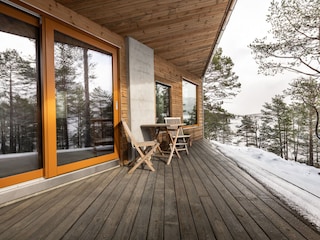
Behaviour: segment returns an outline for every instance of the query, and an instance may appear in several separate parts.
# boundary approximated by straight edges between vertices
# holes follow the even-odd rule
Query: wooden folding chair
[[[127,124],[126,121],[122,120],[122,125],[124,129],[129,141],[130,141],[133,148],[135,148],[139,155],[134,161],[134,165],[133,166],[129,171],[128,173],[133,173],[140,165],[144,163],[149,167],[151,171],[156,171],[153,167],[151,162],[151,158],[154,153],[159,146],[159,143],[155,140],[153,141],[137,142],[132,134],[130,129]]]
[[[170,147],[173,148],[179,158],[180,158],[180,156],[179,152],[182,151],[186,151],[187,154],[189,154],[188,147],[191,135],[187,135],[183,133],[183,128],[177,124],[181,124],[181,118],[179,117],[165,117],[165,123],[171,125],[166,128],[170,137],[171,141]]]

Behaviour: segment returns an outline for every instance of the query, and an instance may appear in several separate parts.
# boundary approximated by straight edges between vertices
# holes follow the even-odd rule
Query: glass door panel
[[[59,32],[55,30],[54,59],[55,69],[56,103],[56,110],[57,156],[58,166],[79,161],[114,152],[113,99],[113,88],[112,55],[88,44]]]
[[[41,132],[39,98],[38,47],[39,31],[38,27],[24,22],[0,13],[0,37],[1,41],[0,48],[0,177],[6,177],[43,168],[40,152],[41,141],[40,140]]]

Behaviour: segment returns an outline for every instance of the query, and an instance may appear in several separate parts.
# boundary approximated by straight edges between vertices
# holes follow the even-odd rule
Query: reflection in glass
[[[112,84],[112,56],[92,46],[55,31],[55,46],[54,50],[55,58],[56,107],[57,142],[58,156],[58,165],[61,165],[94,157],[94,156],[113,153],[114,149],[113,142],[113,107]]]
[[[188,125],[192,125],[197,123],[197,103],[196,105],[197,96],[196,91],[197,93],[197,89],[196,85],[184,80],[183,81],[183,121]]]
[[[165,117],[169,117],[170,115],[170,87],[159,83],[156,83],[156,122],[159,123],[163,123]]]
[[[6,177],[42,168],[42,162],[39,156],[39,131],[41,128],[38,122],[39,118],[38,95],[38,71],[37,67],[38,63],[37,53],[38,39],[38,28],[2,14],[0,14],[0,37],[1,41],[0,48],[0,135],[0,177]]]

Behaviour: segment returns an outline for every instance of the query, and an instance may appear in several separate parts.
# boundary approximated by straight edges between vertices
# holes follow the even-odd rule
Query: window
[[[0,12],[0,37],[1,41],[0,48],[0,138],[0,177],[6,177],[42,168],[40,141],[41,132],[39,90],[39,59],[38,55],[39,49],[39,30],[38,25],[39,19],[30,15],[19,13],[19,19],[27,19],[24,21],[5,15]]]
[[[187,124],[188,125],[192,125],[197,123],[197,86],[189,81],[183,80],[183,122]]]
[[[113,107],[113,89],[112,56],[106,52],[88,44],[59,32],[55,31],[55,42],[54,46],[56,99],[56,111],[57,157],[58,165],[62,165],[106,154],[113,153],[114,149]]]
[[[164,122],[164,118],[170,116],[170,87],[166,85],[160,83],[156,83],[156,122],[158,123],[162,123]]]

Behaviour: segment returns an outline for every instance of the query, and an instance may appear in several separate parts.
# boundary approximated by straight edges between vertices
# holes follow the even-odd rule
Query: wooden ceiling
[[[139,41],[152,48],[157,55],[179,67],[199,77],[203,76],[222,28],[230,11],[234,0],[89,0],[56,0],[61,4],[124,37],[129,36]]]

